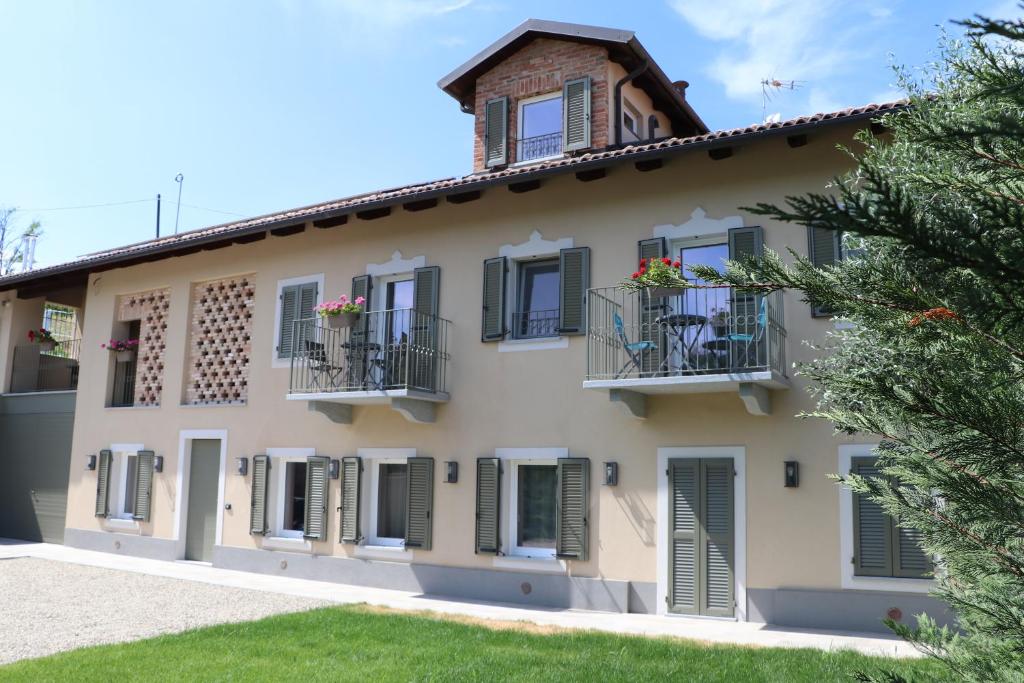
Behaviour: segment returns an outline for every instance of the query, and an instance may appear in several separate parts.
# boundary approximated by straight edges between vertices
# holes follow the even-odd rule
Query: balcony
[[[77,390],[79,371],[80,340],[76,339],[56,341],[53,345],[38,343],[28,344],[14,347],[10,393],[70,391]]]
[[[666,394],[737,392],[750,413],[763,416],[771,412],[771,390],[788,388],[785,355],[786,336],[780,292],[763,295],[713,287],[687,290],[675,296],[653,297],[646,291],[633,293],[613,287],[588,290],[587,370],[583,388],[607,390],[610,398],[636,417],[645,418],[647,395]]]
[[[288,400],[308,401],[310,410],[320,412],[336,423],[352,424],[352,405],[388,405],[412,422],[434,423],[436,404],[448,402],[447,381],[449,321],[409,309],[364,312],[352,326],[335,329],[319,318],[296,321],[294,325]]]

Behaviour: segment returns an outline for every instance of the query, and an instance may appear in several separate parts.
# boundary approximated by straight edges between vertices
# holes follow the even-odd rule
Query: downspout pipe
[[[642,63],[617,82],[614,87],[615,125],[614,124],[615,138],[614,142],[615,146],[619,146],[622,141],[622,112],[623,108],[622,99],[622,87],[627,83],[632,81],[648,70],[650,66],[650,62],[645,59]]]

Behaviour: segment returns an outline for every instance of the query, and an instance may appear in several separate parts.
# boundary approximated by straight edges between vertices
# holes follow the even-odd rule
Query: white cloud
[[[722,84],[728,98],[760,106],[763,94],[761,80],[772,78],[787,82],[798,81],[797,91],[777,90],[768,93],[773,97],[767,106],[770,111],[784,110],[784,116],[790,116],[799,107],[801,113],[849,105],[837,99],[835,84],[841,75],[851,73],[860,59],[869,49],[870,29],[890,20],[890,13],[880,1],[852,3],[841,0],[717,0],[713,4],[702,0],[669,0],[670,6],[701,35],[724,45],[707,70],[708,75]]]
[[[409,23],[420,19],[448,14],[465,8],[472,4],[474,0],[321,0],[322,4],[339,8],[365,22],[386,25],[397,25]]]

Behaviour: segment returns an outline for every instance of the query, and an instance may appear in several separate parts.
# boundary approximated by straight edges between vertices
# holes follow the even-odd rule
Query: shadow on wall
[[[655,538],[656,520],[639,494],[632,491],[625,491],[616,487],[613,494],[616,501],[626,514],[627,519],[633,527],[635,532],[646,546],[651,547],[655,546]]]

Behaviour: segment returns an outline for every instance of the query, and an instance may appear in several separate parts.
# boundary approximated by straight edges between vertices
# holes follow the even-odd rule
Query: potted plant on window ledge
[[[336,300],[323,302],[315,308],[315,312],[326,321],[329,327],[333,329],[339,329],[353,326],[363,311],[364,297],[360,296],[351,301],[347,295],[343,294]]]
[[[111,339],[108,343],[101,344],[101,347],[115,354],[115,361],[120,363],[129,362],[133,359],[135,351],[139,343],[139,339],[124,339],[126,340]]]
[[[665,258],[652,258],[641,260],[638,270],[620,283],[620,288],[629,291],[646,291],[651,298],[671,297],[680,295],[688,286],[687,282],[680,273],[680,262]]]
[[[53,351],[56,345],[56,340],[50,331],[44,328],[40,328],[37,330],[30,330],[28,333],[28,341],[38,344],[40,348],[40,352],[45,353]]]

